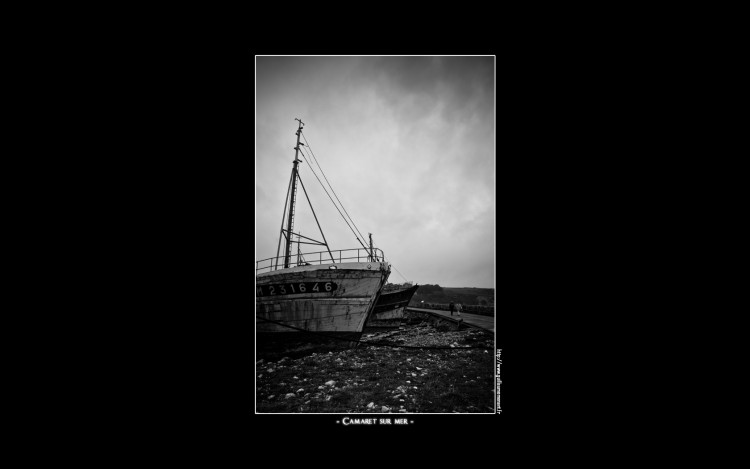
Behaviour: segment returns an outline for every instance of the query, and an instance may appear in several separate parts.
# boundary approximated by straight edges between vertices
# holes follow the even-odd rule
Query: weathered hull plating
[[[373,310],[379,295],[390,273],[387,264],[376,262],[364,263],[339,263],[336,269],[329,269],[330,265],[297,267],[260,274],[256,278],[256,331],[261,334],[270,333],[288,333],[301,332],[283,325],[286,325],[312,332],[341,333],[361,333],[368,316]]]
[[[365,326],[366,328],[373,327],[397,327],[401,326],[405,312],[405,307],[399,307],[386,312],[378,313],[374,313],[369,317]]]
[[[406,289],[390,292],[382,292],[375,306],[373,313],[370,315],[366,324],[367,327],[399,327],[404,317],[405,309],[419,286],[414,286]]]

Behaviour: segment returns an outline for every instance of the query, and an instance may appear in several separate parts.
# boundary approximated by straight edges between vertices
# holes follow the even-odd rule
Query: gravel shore
[[[256,362],[256,412],[261,413],[341,413],[362,412],[385,413],[492,413],[494,409],[494,338],[492,334],[474,329],[455,331],[425,321],[418,324],[408,325],[396,330],[364,333],[357,347],[339,351],[311,352],[303,356],[285,357],[270,361],[263,359]],[[365,345],[379,342],[420,348]]]

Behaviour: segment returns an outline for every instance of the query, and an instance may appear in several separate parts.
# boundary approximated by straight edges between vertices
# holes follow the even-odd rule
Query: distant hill
[[[449,287],[442,287],[438,285],[427,285],[421,285],[412,298],[410,305],[416,306],[423,301],[426,303],[443,303],[458,302],[464,305],[493,306],[495,299],[495,288]]]

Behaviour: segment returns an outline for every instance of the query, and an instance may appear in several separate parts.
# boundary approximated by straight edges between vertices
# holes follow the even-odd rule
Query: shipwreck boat
[[[373,312],[369,317],[365,327],[371,328],[386,327],[399,327],[403,322],[405,310],[419,286],[406,283],[402,285],[386,285],[380,295],[376,304]]]
[[[309,198],[299,175],[298,169],[300,146],[305,146],[300,140],[304,123],[296,118],[299,122],[293,165],[283,216],[287,226],[281,228],[276,256],[256,262],[256,332],[259,343],[269,338],[276,342],[283,336],[309,340],[314,340],[311,333],[320,333],[320,338],[335,336],[354,340],[358,339],[369,316],[373,311],[383,288],[391,272],[391,265],[387,263],[381,250],[365,246],[359,238],[362,247],[340,250],[330,250],[311,203],[311,208],[323,240],[319,241],[293,232],[295,205],[298,180],[309,203]],[[302,253],[300,244],[324,246],[325,250]],[[279,255],[282,238],[285,242],[285,255]],[[296,260],[292,248],[292,243],[297,243]]]

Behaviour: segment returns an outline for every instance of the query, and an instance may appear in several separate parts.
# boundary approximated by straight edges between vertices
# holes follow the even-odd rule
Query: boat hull
[[[337,269],[331,269],[329,265],[296,267],[260,274],[256,276],[256,330],[259,335],[270,334],[298,335],[302,332],[317,332],[343,337],[358,338],[390,273],[387,264],[376,262],[336,264]]]
[[[409,288],[391,292],[382,292],[377,301],[373,312],[369,317],[365,327],[399,327],[404,317],[405,310],[414,294],[419,287],[414,286]]]

